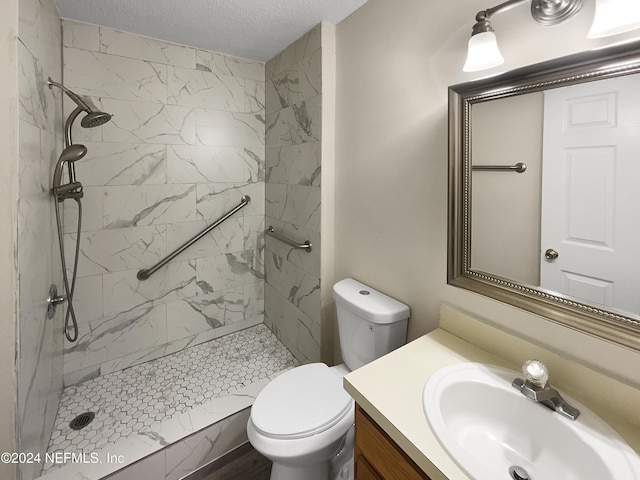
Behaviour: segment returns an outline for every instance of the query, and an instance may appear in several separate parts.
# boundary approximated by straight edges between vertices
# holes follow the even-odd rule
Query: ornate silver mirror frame
[[[573,329],[640,351],[640,319],[596,305],[581,303],[575,299],[479,271],[471,270],[471,144],[471,108],[473,104],[490,100],[640,72],[640,42],[628,44],[573,55],[514,70],[494,77],[456,85],[449,88],[449,149],[448,252],[448,284],[470,290],[542,316]]]

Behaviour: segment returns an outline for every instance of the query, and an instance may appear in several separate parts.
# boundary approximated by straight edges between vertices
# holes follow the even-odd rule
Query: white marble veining
[[[245,80],[245,96],[244,111],[246,112],[260,114],[265,111],[265,83],[251,80]]]
[[[266,64],[266,119],[265,222],[279,233],[302,243],[308,239],[314,246],[310,253],[292,248],[272,237],[266,237],[264,260],[265,276],[265,322],[301,361],[320,361],[321,329],[320,325],[321,227],[322,105],[322,61],[321,36],[322,26],[317,26]]]
[[[241,78],[260,81],[264,81],[265,75],[263,63],[258,62],[242,58],[225,55],[214,52],[203,50],[197,50],[197,69],[223,75],[229,75]]]
[[[208,293],[227,289],[231,287],[243,285],[258,281],[263,278],[263,270],[262,259],[258,251],[244,251],[204,258],[197,260],[197,288],[203,293]]]
[[[283,221],[298,227],[303,227],[318,232],[320,229],[320,188],[301,185],[267,184],[267,193],[268,201],[266,211],[267,216]]]
[[[275,93],[270,100],[272,102],[269,107],[282,108],[296,104],[305,100],[321,94],[321,50],[319,49],[308,56],[303,57],[301,60],[289,68],[277,73],[271,78],[269,84],[274,88],[270,93]]]
[[[313,246],[311,253],[300,249],[295,249],[269,236],[265,236],[265,241],[266,249],[281,258],[310,274],[316,277],[320,277],[320,254],[322,246],[321,233],[316,231],[294,225],[275,218],[269,218],[269,224],[274,227],[275,231],[279,232],[289,238],[297,239],[302,242],[309,240]]]
[[[196,49],[186,46],[165,42],[151,38],[120,31],[105,27],[95,27],[100,29],[100,51],[109,54],[165,64],[189,68],[196,68]]]
[[[267,133],[266,142],[266,147],[275,147],[298,144],[321,140],[321,96],[314,96],[314,97],[286,107],[274,113],[267,114],[266,121],[266,129]]]
[[[151,143],[158,144],[196,144],[196,113],[193,108],[176,105],[170,105],[146,102],[123,101],[118,99],[102,98],[101,103],[103,109],[113,115],[112,120],[101,127],[103,140],[109,142]]]
[[[293,354],[302,362],[316,362],[321,361],[320,352],[321,337],[320,324],[312,319],[297,307],[286,297],[266,283],[265,288],[265,324],[269,326]]]
[[[196,335],[224,325],[228,325],[244,320],[244,287],[236,287],[223,291],[199,296],[194,299],[178,301],[167,304],[167,333],[170,341]]]
[[[166,162],[168,148],[164,145],[82,141],[88,150],[88,154],[75,166],[77,176],[82,179],[83,186],[130,185],[153,184],[162,184],[167,183]]]
[[[140,349],[146,349],[167,343],[166,318],[166,309],[165,305],[142,308],[107,317],[101,317],[91,322],[79,323],[79,335],[77,343],[65,350],[65,366],[70,372],[94,366],[136,352]]]
[[[216,256],[238,251],[243,250],[244,246],[243,227],[244,222],[242,217],[232,217],[227,220],[216,228],[203,237],[194,245],[176,257],[176,260],[203,258],[212,256]],[[176,249],[183,243],[185,238],[191,238],[202,231],[214,222],[195,221],[197,222],[184,222],[167,225],[166,230],[167,251],[170,252]]]
[[[168,104],[181,105],[192,107],[198,107],[205,105],[210,109],[238,112],[244,111],[245,95],[244,80],[232,76],[220,75],[204,71],[178,67],[170,67],[168,85]]]
[[[102,187],[94,187],[88,186],[83,188],[82,209],[83,212],[81,226],[81,231],[94,231],[103,228],[103,192]],[[73,232],[77,232],[78,212],[78,205],[74,202],[67,201],[63,203],[64,221],[64,232],[68,233]]]
[[[270,161],[268,170],[266,176],[268,183],[279,184],[295,184],[321,187],[321,143],[316,141],[302,144],[271,148],[267,149]]]
[[[47,319],[45,301],[51,284],[56,282],[60,288],[60,266],[54,232],[52,201],[49,194],[51,169],[61,151],[63,122],[61,92],[50,90],[45,83],[48,76],[58,79],[62,78],[60,17],[52,0],[25,0],[20,2],[17,46],[19,98],[18,115],[19,129],[17,243],[15,263],[18,269],[17,292],[10,292],[18,303],[17,348],[17,407],[16,412],[17,452],[34,452],[43,451],[50,435],[62,387],[62,316],[60,311],[53,319]],[[19,476],[25,480],[30,480],[39,474],[39,465],[23,463],[19,466]]]
[[[72,21],[70,20],[62,20],[62,31],[63,47],[69,47],[78,48],[91,51],[100,51],[100,28],[96,25]]]
[[[167,148],[167,182],[172,183],[220,183],[243,182],[249,180],[248,176],[244,149],[240,147],[217,147],[195,146],[184,146],[172,145]]]
[[[265,253],[265,274],[268,279],[277,279],[277,282],[269,282],[270,285],[291,303],[317,322],[320,323],[320,283],[317,277],[306,272],[300,268],[271,252]]]
[[[145,308],[151,305],[159,305],[180,299],[193,297],[196,293],[196,261],[189,260],[170,263],[165,266],[155,275],[143,282],[136,278],[137,270],[124,271],[103,275],[104,314],[109,315],[126,312],[134,309]]]
[[[212,146],[232,146],[260,147],[264,148],[265,142],[265,124],[262,116],[252,113],[238,113],[206,109],[199,109],[195,112],[197,117],[196,126],[196,135],[199,143]]]
[[[63,52],[65,69],[67,73],[65,77],[65,84],[77,94],[126,100],[159,103],[167,103],[167,66],[162,64],[150,62],[75,48],[65,47]]]
[[[265,75],[268,80],[273,79],[276,74],[289,69],[297,63],[301,61],[306,57],[310,57],[315,51],[321,48],[321,42],[322,26],[318,25],[302,36],[277,55],[268,61],[266,65]]]
[[[195,185],[187,184],[173,184],[170,185],[116,186],[103,188],[103,224],[105,229],[120,228],[126,228],[150,225],[155,225],[196,220],[196,190]]]
[[[133,353],[122,356],[114,360],[104,362],[100,366],[100,374],[106,374],[118,371],[178,352],[186,348],[204,343],[228,334],[258,325],[264,322],[261,314],[260,316],[245,319],[239,322],[204,331],[204,332],[175,340],[160,346],[146,349],[140,349]],[[168,319],[169,325],[172,319]],[[74,375],[73,371],[70,375]]]
[[[78,273],[79,278],[95,275],[127,270],[144,268],[157,262],[166,254],[165,225],[157,226],[141,226],[137,228],[123,228],[100,230],[82,233],[81,237],[80,258]],[[72,259],[75,249],[76,233],[65,234],[65,245],[67,257]]]
[[[261,182],[256,183],[240,184],[220,183],[198,184],[196,189],[197,205],[197,212],[198,218],[210,221],[218,218],[239,204],[239,199],[244,195],[248,195],[251,199],[250,203],[245,206],[240,212],[244,217],[251,216],[263,216],[265,208],[264,197],[265,185]]]

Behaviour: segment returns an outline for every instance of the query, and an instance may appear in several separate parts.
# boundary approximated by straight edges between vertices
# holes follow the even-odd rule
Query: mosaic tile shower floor
[[[213,399],[228,395],[243,387],[298,364],[296,359],[265,325],[261,324],[181,351],[140,365],[92,379],[64,390],[48,449],[50,453],[58,451],[79,451],[87,448],[98,449],[114,443],[145,428]],[[78,415],[90,411],[95,413],[95,420],[82,430],[72,430],[68,423]],[[44,473],[57,467],[47,464]]]

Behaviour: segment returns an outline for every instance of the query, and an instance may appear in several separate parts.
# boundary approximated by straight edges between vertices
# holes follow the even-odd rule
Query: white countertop
[[[350,373],[344,377],[344,388],[355,400],[425,472],[434,480],[472,480],[456,464],[443,449],[431,430],[423,411],[422,398],[424,386],[432,374],[442,367],[462,362],[479,362],[519,370],[516,366],[495,355],[489,353],[442,329],[438,329],[381,358]],[[630,419],[624,416],[624,411],[611,406],[605,412],[597,400],[593,403],[586,399],[567,392],[592,409],[613,427],[636,451],[640,453],[640,430],[637,422],[639,413],[635,413],[634,418]],[[633,395],[640,392],[632,391]]]

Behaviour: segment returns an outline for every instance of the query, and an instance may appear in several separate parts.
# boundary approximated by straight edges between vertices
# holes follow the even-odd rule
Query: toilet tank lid
[[[393,323],[399,321],[410,318],[410,310],[408,306],[374,289],[351,278],[347,278],[336,283],[333,288],[333,296],[337,304],[349,310],[353,313],[374,323],[383,324]]]

